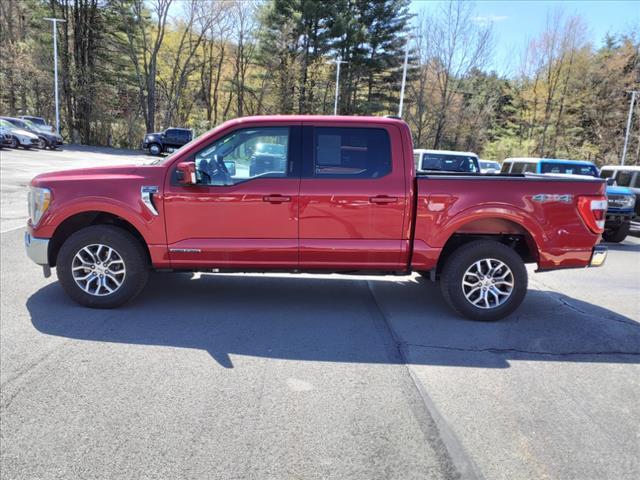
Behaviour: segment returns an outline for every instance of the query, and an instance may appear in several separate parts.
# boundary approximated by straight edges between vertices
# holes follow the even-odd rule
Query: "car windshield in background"
[[[480,161],[481,168],[488,169],[493,169],[500,170],[501,166],[498,162],[486,161]]]
[[[285,151],[285,145],[266,143],[257,143],[255,154],[267,154],[284,156],[286,152]]]
[[[547,163],[543,162],[541,165],[541,173],[565,174],[574,175],[581,175],[598,177],[598,173],[596,167],[592,165],[578,165],[570,163]]]
[[[428,171],[464,172],[477,172],[476,164],[473,157],[464,155],[434,154],[428,153],[423,156],[421,170]]]

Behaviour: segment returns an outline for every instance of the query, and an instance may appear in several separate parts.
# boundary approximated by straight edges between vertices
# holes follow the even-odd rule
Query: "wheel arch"
[[[76,213],[68,217],[57,226],[49,242],[48,251],[48,255],[49,265],[52,267],[56,266],[58,254],[64,242],[74,233],[86,227],[94,225],[112,225],[123,229],[135,237],[142,245],[147,255],[147,260],[151,263],[151,255],[146,241],[144,237],[134,225],[122,217],[110,212],[98,210],[90,210]]]
[[[436,268],[437,274],[441,271],[448,257],[453,251],[470,242],[483,239],[492,240],[510,247],[521,257],[524,263],[537,263],[539,259],[539,248],[534,236],[523,224],[513,219],[498,215],[487,215],[480,218],[475,218],[459,224],[455,228],[450,230],[439,256]]]

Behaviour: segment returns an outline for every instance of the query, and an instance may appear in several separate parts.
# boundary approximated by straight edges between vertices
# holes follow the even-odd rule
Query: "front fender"
[[[79,198],[67,201],[62,204],[56,205],[54,201],[37,227],[32,229],[34,236],[42,238],[51,238],[59,225],[67,219],[80,213],[97,212],[108,213],[119,217],[131,224],[141,235],[147,244],[166,244],[166,238],[163,222],[162,202],[156,199],[156,207],[160,215],[156,216],[149,211],[139,197],[134,201],[126,202],[115,198],[100,196],[84,196]]]

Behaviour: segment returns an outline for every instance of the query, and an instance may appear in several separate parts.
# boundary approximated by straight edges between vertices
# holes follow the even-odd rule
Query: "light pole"
[[[339,92],[339,85],[340,69],[340,65],[343,63],[349,63],[346,61],[344,61],[338,58],[339,59],[333,60],[329,63],[335,63],[336,65],[336,83],[335,92],[334,111],[334,115],[337,115],[338,104]]]
[[[408,59],[409,47],[410,39],[407,39],[405,50],[403,69],[400,97],[398,116],[402,117],[403,106],[406,81],[406,76],[408,63]]]
[[[43,19],[52,22],[53,32],[54,59],[54,79],[55,101],[56,130],[59,136],[60,131],[59,124],[59,105],[58,82],[58,76],[57,53],[57,22],[67,22],[63,19],[51,18],[45,18]]]
[[[627,151],[629,134],[630,134],[631,123],[633,114],[633,109],[634,107],[636,94],[639,92],[633,91],[630,93],[632,94],[630,106],[628,116],[624,143],[622,156],[621,161],[621,165],[624,166]]]

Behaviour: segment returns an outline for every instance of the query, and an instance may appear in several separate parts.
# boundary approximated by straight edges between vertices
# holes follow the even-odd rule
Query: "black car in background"
[[[147,150],[152,155],[159,155],[162,153],[169,153],[178,149],[191,141],[193,137],[193,133],[191,129],[171,127],[162,132],[147,133],[142,143],[142,149]]]
[[[61,136],[56,133],[48,126],[37,125],[29,120],[10,117],[0,117],[16,127],[37,135],[41,142],[41,147],[44,148],[56,149],[63,145],[63,140]]]

